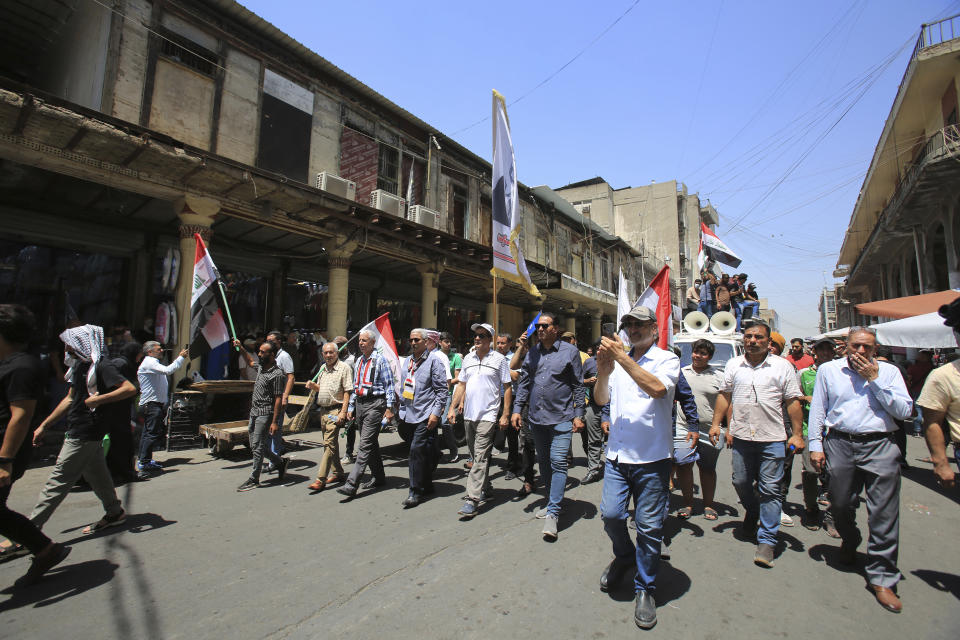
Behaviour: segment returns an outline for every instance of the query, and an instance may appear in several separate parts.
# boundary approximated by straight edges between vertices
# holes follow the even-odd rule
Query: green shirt
[[[817,373],[817,369],[816,365],[812,365],[803,369],[799,372],[800,385],[802,393],[806,396],[812,396]],[[810,406],[810,403],[806,402],[803,405],[803,426],[802,431],[805,439],[807,436],[808,418]]]

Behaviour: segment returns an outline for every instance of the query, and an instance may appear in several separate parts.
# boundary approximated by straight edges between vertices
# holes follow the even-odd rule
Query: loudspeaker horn
[[[710,320],[710,325],[713,332],[718,335],[728,335],[734,333],[736,329],[736,317],[730,312],[722,311],[714,314]]]
[[[709,327],[710,321],[707,315],[699,311],[694,311],[687,314],[683,320],[683,326],[689,333],[696,334],[705,333]]]

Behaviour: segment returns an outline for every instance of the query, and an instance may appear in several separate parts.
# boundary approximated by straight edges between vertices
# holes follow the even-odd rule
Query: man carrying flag
[[[742,262],[740,258],[722,242],[714,232],[705,224],[701,221],[701,229],[700,242],[698,254],[698,267],[703,270],[708,260],[721,263],[736,269]]]
[[[672,343],[672,310],[670,284],[670,269],[666,264],[656,275],[634,304],[630,304],[627,295],[627,289],[622,270],[620,274],[620,285],[618,293],[618,316],[623,317],[629,313],[634,307],[641,306],[649,308],[654,314],[658,329],[656,344],[661,349],[667,349]],[[627,345],[631,344],[627,332],[621,327],[620,336],[622,342]]]
[[[355,464],[344,486],[338,488],[337,492],[346,496],[346,502],[354,498],[359,488],[368,489],[382,486],[387,482],[379,449],[378,438],[382,423],[392,419],[397,402],[395,390],[397,383],[396,373],[399,369],[399,362],[388,317],[384,314],[358,332],[358,343],[361,354],[356,363],[353,393],[350,398],[348,408],[348,420],[355,418],[361,435]],[[360,486],[359,482],[369,463],[374,478]]]

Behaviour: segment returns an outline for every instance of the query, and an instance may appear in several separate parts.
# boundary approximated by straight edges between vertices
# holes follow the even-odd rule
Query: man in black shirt
[[[233,339],[234,346],[239,348],[249,367],[256,369],[258,373],[254,386],[248,427],[250,446],[253,456],[253,463],[249,479],[239,486],[237,490],[243,492],[259,487],[259,481],[263,456],[267,457],[276,467],[278,472],[278,482],[283,482],[289,461],[271,450],[269,443],[271,436],[278,436],[280,431],[279,421],[286,389],[287,377],[277,364],[274,353],[275,343],[268,341],[263,343],[259,349],[259,364],[255,364],[252,357],[237,339]]]
[[[134,468],[134,452],[132,424],[134,395],[119,402],[110,404],[100,409],[108,425],[107,430],[110,442],[106,458],[108,467],[116,483],[134,481],[138,478]],[[125,379],[138,386],[137,368],[143,357],[143,346],[138,342],[126,342],[119,347],[119,357],[113,358],[113,362]]]
[[[9,509],[6,503],[13,483],[23,475],[30,461],[32,442],[29,435],[36,407],[43,394],[43,375],[39,360],[24,351],[34,327],[33,314],[23,306],[3,304],[0,308],[0,534],[6,535],[11,543],[9,549],[14,549],[14,543],[25,546],[35,557],[28,573],[17,581],[18,586],[34,583],[48,570],[65,559],[71,549],[59,543],[53,543],[39,528],[23,515]]]
[[[47,427],[67,415],[67,428],[63,445],[56,464],[29,518],[39,527],[43,526],[80,477],[84,476],[103,505],[105,513],[102,519],[84,529],[84,534],[124,523],[126,515],[117,496],[103,453],[102,442],[109,426],[109,411],[106,416],[101,408],[133,397],[137,391],[135,386],[123,376],[111,359],[107,358],[102,328],[94,325],[84,325],[66,330],[59,336],[65,345],[67,372],[65,379],[70,385],[67,395],[34,432],[34,444],[41,442]]]

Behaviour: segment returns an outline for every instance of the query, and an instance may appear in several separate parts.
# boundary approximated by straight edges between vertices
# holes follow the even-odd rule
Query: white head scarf
[[[67,329],[59,335],[60,339],[74,350],[74,354],[67,352],[65,363],[68,369],[65,375],[65,382],[72,383],[74,371],[78,362],[92,363],[87,372],[87,387],[90,397],[95,396],[98,392],[97,387],[96,370],[103,354],[106,350],[102,327],[88,324],[78,327]]]

